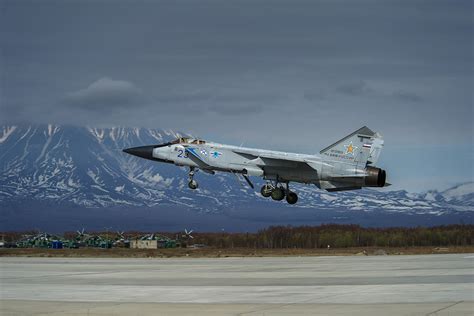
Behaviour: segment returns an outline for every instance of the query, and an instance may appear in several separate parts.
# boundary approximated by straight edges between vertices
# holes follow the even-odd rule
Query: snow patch
[[[55,134],[55,133],[59,131],[60,128],[57,126],[51,125],[53,124],[48,124],[48,136],[50,137]]]
[[[2,135],[0,137],[0,143],[1,143],[5,142],[8,138],[17,128],[17,126],[4,126],[2,130]]]
[[[333,196],[326,194],[320,194],[320,198],[327,201],[334,201],[339,199],[335,196]]]
[[[81,186],[79,182],[75,182],[73,178],[71,177],[69,177],[67,181],[67,185],[70,187],[75,188],[80,188]]]
[[[97,174],[93,171],[89,169],[87,170],[87,174],[94,182],[95,183],[100,186],[102,185],[102,183],[99,177],[98,172]]]
[[[41,151],[39,155],[35,161],[35,163],[39,162],[45,155],[48,148],[52,140],[52,138],[51,136],[53,132],[52,128],[49,124],[48,127],[48,138],[46,142],[43,146]],[[51,132],[50,130],[51,128]]]
[[[471,183],[467,183],[459,185],[455,187],[442,192],[442,196],[448,201],[455,199],[459,199],[462,198],[467,195],[470,194],[474,193],[474,182],[469,182]]]
[[[104,139],[105,131],[103,129],[87,127],[88,131],[96,138],[99,143],[102,143]]]
[[[428,191],[430,192],[427,192],[424,198],[428,201],[436,201],[436,194],[434,192]]]
[[[115,132],[116,128],[115,127],[111,128],[111,129],[109,133],[109,137],[114,141],[116,141]]]
[[[167,186],[170,186],[173,181],[173,179],[172,178],[168,178],[166,179],[158,173],[154,174],[148,169],[142,173],[142,177],[146,180],[150,182],[158,183],[162,183]]]
[[[115,191],[121,193],[125,192],[124,191],[125,185],[121,185],[123,186],[119,186],[115,187]]]
[[[161,142],[163,139],[162,135],[158,132],[154,130],[148,130],[148,131],[150,135],[151,136],[157,140]]]
[[[90,186],[104,192],[108,193],[110,192],[106,190],[101,187],[102,186],[96,185],[92,185]]]

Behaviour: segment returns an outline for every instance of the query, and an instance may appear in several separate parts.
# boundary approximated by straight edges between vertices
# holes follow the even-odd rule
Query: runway
[[[58,315],[187,315],[326,315],[330,314],[387,315],[474,315],[474,255],[464,254],[453,255],[306,257],[227,258],[198,259],[190,258],[169,259],[81,258],[0,258],[1,270],[1,315],[35,315],[39,314]]]

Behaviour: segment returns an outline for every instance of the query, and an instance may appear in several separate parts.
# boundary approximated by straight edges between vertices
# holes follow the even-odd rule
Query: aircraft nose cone
[[[157,146],[139,146],[141,147],[136,147],[124,149],[123,152],[127,153],[128,154],[147,159],[153,159],[153,149]]]

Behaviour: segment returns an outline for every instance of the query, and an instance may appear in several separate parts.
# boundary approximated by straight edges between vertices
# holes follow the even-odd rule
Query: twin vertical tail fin
[[[359,168],[363,168],[369,164],[374,164],[377,162],[383,147],[383,139],[381,135],[364,126],[356,131],[320,151],[322,156],[332,160],[356,164]]]

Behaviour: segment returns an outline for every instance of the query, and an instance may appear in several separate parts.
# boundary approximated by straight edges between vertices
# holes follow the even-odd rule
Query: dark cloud
[[[404,101],[415,102],[419,102],[423,101],[423,98],[417,94],[412,92],[400,90],[393,92],[393,96],[399,99]]]
[[[304,99],[310,101],[317,101],[324,100],[326,96],[323,92],[317,91],[304,91],[303,96]]]
[[[345,83],[341,85],[336,88],[336,91],[340,93],[352,96],[356,96],[365,95],[373,92],[373,89],[369,87],[367,83],[361,80],[359,81]]]
[[[67,94],[62,100],[64,104],[88,110],[96,111],[99,110],[110,110],[114,108],[137,106],[141,105],[144,101],[143,95],[141,89],[137,88],[133,83],[123,80],[114,80],[107,77],[103,77],[92,83],[86,88]]]
[[[248,104],[240,105],[234,104],[230,106],[228,105],[213,105],[209,107],[209,110],[218,114],[226,116],[250,116],[259,113],[263,112],[263,106],[259,104]]]
[[[240,143],[246,139],[248,145],[312,153],[365,124],[386,136],[387,148],[423,147],[441,143],[472,147],[473,25],[471,0],[450,1],[296,1],[170,1],[111,1],[4,0],[0,12],[0,122],[8,123],[22,121],[107,126],[113,125],[155,127],[187,131],[224,143]],[[392,152],[392,169],[396,170],[398,161],[408,171],[409,155]],[[407,176],[425,176],[421,170]],[[431,154],[431,160],[443,155]]]
[[[170,93],[165,91],[157,95],[156,100],[161,102],[165,104],[172,104],[187,103],[191,102],[193,103],[197,103],[210,100],[213,98],[213,94],[209,91],[190,91],[192,92],[185,91]]]

